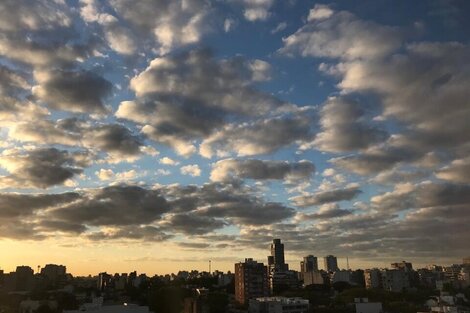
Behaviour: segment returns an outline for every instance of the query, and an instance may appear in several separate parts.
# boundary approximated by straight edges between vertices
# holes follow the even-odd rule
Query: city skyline
[[[314,254],[323,268],[323,256],[337,255],[340,267],[363,268],[406,260],[418,265],[456,263],[469,254],[470,226],[470,45],[470,2],[461,0],[404,1],[214,0],[103,0],[8,0],[0,2],[0,252],[0,268],[10,271],[17,265],[65,264],[73,274],[86,275],[103,271],[120,272],[170,273],[186,269],[207,269],[211,259],[213,269],[228,270],[246,257],[266,263],[266,251],[274,238],[281,238],[285,248],[285,259],[296,271],[303,257]]]

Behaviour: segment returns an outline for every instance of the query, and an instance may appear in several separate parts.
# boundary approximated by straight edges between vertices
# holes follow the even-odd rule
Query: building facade
[[[332,255],[327,255],[329,256],[324,257],[324,267],[327,272],[334,272],[338,270],[337,258],[336,257]]]
[[[247,305],[249,299],[269,296],[268,269],[263,263],[259,263],[250,258],[251,259],[245,259],[245,262],[235,263],[235,298],[238,304],[243,305]]]
[[[309,301],[301,298],[272,297],[266,297],[264,298],[251,299],[249,302],[249,313],[307,313],[309,308]]]

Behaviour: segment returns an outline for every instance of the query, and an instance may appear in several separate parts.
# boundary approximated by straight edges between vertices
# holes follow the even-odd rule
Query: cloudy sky
[[[320,2],[303,0],[185,0],[5,0],[0,2],[0,234],[1,268],[12,271],[16,265],[66,264],[73,274],[138,270],[150,274],[189,269],[206,269],[209,258],[217,269],[233,271],[233,263],[250,256],[265,262],[270,239],[277,236],[285,242],[288,262],[296,269],[301,256],[335,254],[343,267],[346,255],[353,267],[381,266],[404,259],[419,264],[458,262],[469,253],[470,215],[470,3],[464,0],[396,1],[377,0]]]

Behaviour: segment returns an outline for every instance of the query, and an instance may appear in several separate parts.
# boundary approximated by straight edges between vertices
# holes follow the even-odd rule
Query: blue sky
[[[349,256],[355,267],[407,259],[418,263],[457,262],[467,251],[470,192],[470,129],[469,4],[465,1],[333,1],[223,0],[134,1],[127,0],[33,1],[21,0],[0,3],[0,248],[16,247],[2,266],[9,267],[25,258],[49,263],[43,248],[54,246],[54,262],[69,263],[78,274],[99,268],[76,264],[74,256],[82,255],[90,262],[103,267],[109,257],[123,260],[112,265],[117,271],[137,266],[145,271],[169,271],[217,257],[223,269],[228,269],[242,256],[264,258],[269,240],[279,236],[285,241],[289,260],[296,260],[307,254]],[[162,251],[157,255],[149,255],[150,250]]]

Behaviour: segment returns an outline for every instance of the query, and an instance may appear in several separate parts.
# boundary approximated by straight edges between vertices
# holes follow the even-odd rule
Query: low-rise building
[[[370,302],[369,303],[368,298],[355,298],[355,305],[356,313],[383,313],[382,304],[383,303],[377,302]]]
[[[307,313],[309,306],[309,301],[305,299],[299,298],[273,297],[266,297],[262,298],[251,299],[249,303],[249,313]]]

